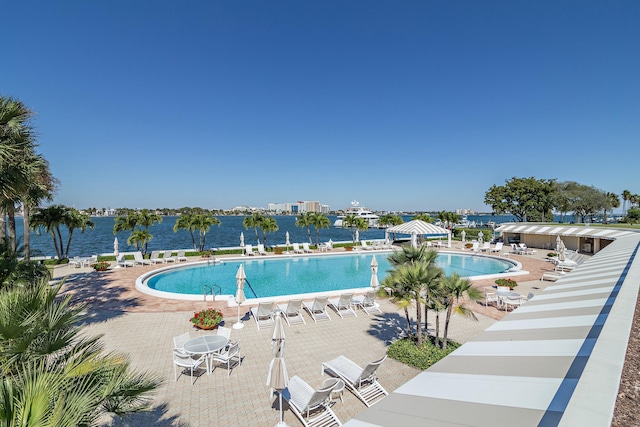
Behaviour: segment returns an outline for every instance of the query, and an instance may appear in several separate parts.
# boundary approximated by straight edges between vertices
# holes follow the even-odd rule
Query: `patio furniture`
[[[164,251],[164,252],[162,260],[163,260],[163,263],[176,262],[176,258],[172,257],[172,252],[173,251],[169,250]]]
[[[323,381],[322,388],[332,387],[331,395],[331,399],[333,399],[333,394],[337,394],[341,402],[344,402],[343,397],[343,393],[345,386],[344,381],[340,379],[331,377],[333,378],[328,378]]]
[[[271,326],[274,322],[273,313],[274,301],[266,301],[259,303],[257,307],[251,307],[250,310],[251,315],[255,318],[258,329]]]
[[[331,394],[333,387],[325,387],[315,390],[297,375],[289,379],[288,385],[282,392],[282,396],[288,403],[291,410],[302,423],[306,427],[321,427],[337,425],[343,425],[331,409],[329,405]]]
[[[315,322],[326,320],[331,320],[331,319],[327,311],[328,297],[324,296],[325,297],[317,297],[312,301],[304,301],[303,304],[304,307],[308,312],[314,321]]]
[[[386,355],[381,358],[368,364],[365,368],[362,368],[354,362],[344,356],[340,356],[337,358],[322,364],[323,372],[326,370],[334,374],[344,381],[345,385],[368,407],[372,406],[377,400],[389,394],[377,381],[376,372],[378,368],[387,357]]]
[[[330,306],[332,306],[341,318],[348,317],[357,317],[356,313],[352,306],[353,293],[351,292],[342,294],[341,294],[339,298],[330,298],[328,301]]]
[[[212,362],[217,362],[224,365],[226,364],[228,372],[229,377],[231,372],[231,367],[235,360],[237,366],[241,365],[242,361],[240,354],[239,340],[226,347],[222,352],[212,354]]]
[[[184,343],[183,347],[184,351],[190,355],[198,355],[202,356],[201,359],[205,359],[207,367],[207,374],[211,374],[211,365],[209,360],[211,356],[218,352],[225,347],[229,341],[226,337],[219,335],[204,335],[191,339]]]
[[[289,326],[293,324],[307,324],[302,314],[302,299],[292,299],[286,305],[282,304],[277,306],[282,312],[284,318]]]
[[[173,349],[173,353],[174,375],[176,383],[179,377],[177,370],[178,367],[184,368],[180,374],[181,375],[185,369],[189,369],[190,374],[191,378],[191,384],[194,385],[194,372],[206,359],[205,357],[193,358],[190,354],[186,354],[176,349]]]
[[[368,291],[363,295],[354,297],[351,303],[357,307],[359,307],[364,310],[367,314],[371,314],[370,311],[377,311],[382,314],[379,304],[375,300],[375,293],[372,289],[372,291]]]

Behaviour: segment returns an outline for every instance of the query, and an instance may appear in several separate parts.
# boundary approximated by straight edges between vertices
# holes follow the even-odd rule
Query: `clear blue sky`
[[[3,34],[0,95],[17,97],[35,111],[40,147],[62,185],[54,202],[85,208],[119,207],[148,208],[195,206],[226,209],[238,205],[266,207],[268,203],[316,199],[338,210],[354,199],[375,210],[450,210],[468,208],[485,211],[484,194],[492,186],[516,176],[571,180],[607,191],[640,193],[640,2],[635,0],[603,1],[375,1],[302,1],[298,0],[258,1],[27,1],[5,3],[0,20]]]

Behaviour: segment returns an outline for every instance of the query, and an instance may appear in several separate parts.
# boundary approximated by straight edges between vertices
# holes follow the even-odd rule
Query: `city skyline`
[[[484,194],[492,187],[518,176],[573,181],[619,195],[624,190],[640,193],[632,174],[637,163],[640,107],[639,4],[631,1],[562,3],[555,2],[463,1],[454,3],[426,1],[278,2],[130,2],[50,2],[37,0],[9,3],[3,10],[5,32],[18,35],[2,50],[13,66],[0,68],[1,96],[14,96],[34,111],[39,147],[61,184],[53,202],[78,207],[170,207],[195,206],[223,210],[239,205],[262,207],[284,200],[319,200],[335,209],[345,209],[354,198],[375,211],[453,211],[462,207],[485,213]]]

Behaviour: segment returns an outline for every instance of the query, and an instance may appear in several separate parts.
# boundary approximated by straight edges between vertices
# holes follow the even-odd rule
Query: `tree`
[[[149,232],[145,230],[140,228],[135,228],[131,233],[127,239],[127,244],[136,247],[136,250],[142,252],[145,246],[153,237]]]
[[[624,190],[621,195],[621,196],[623,200],[623,213],[626,214],[627,212],[627,202],[630,200],[631,196],[631,192],[628,190]]]
[[[199,251],[203,252],[205,249],[206,236],[212,225],[220,226],[221,222],[219,219],[211,215],[202,213],[202,214],[195,215],[193,223],[193,228],[199,232]]]
[[[352,240],[355,244],[356,239],[355,230],[364,231],[368,230],[368,220],[355,214],[347,214],[344,218],[342,222],[343,228],[348,227],[351,229],[352,236]]]
[[[0,426],[23,426],[64,427],[96,425],[97,420],[108,414],[122,416],[150,408],[151,394],[161,383],[161,379],[154,375],[133,371],[126,357],[115,353],[104,354],[98,337],[91,337],[82,333],[81,326],[85,309],[83,305],[71,306],[72,295],[58,296],[61,285],[50,287],[46,278],[29,286],[12,286],[0,291],[0,357],[3,382],[0,386]]]
[[[445,299],[446,313],[445,324],[443,334],[442,349],[446,351],[448,338],[448,333],[451,316],[454,312],[477,321],[477,318],[471,309],[467,308],[464,304],[459,302],[462,297],[466,296],[471,300],[477,300],[482,298],[482,294],[477,288],[473,287],[469,280],[461,278],[456,272],[450,276],[446,277],[442,280],[442,291]]]
[[[400,215],[384,214],[385,215],[381,215],[378,222],[380,226],[393,226],[402,224],[404,222],[401,216]]]
[[[427,213],[421,213],[416,215],[411,219],[414,220],[420,220],[428,223],[432,223],[434,222],[434,218],[432,217]]]
[[[187,230],[189,233],[191,238],[194,251],[198,250],[197,249],[194,232],[195,230],[194,223],[195,219],[195,215],[191,213],[183,213],[177,218],[172,231],[176,232],[181,229]]]
[[[312,223],[316,231],[316,247],[319,243],[319,229],[329,229],[331,225],[330,219],[325,215],[321,213],[315,213],[312,218]]]
[[[74,231],[77,229],[84,233],[87,228],[94,229],[95,225],[88,214],[80,213],[77,209],[73,208],[68,208],[64,220],[64,225],[66,225],[68,229],[68,237],[65,254],[68,257],[72,239]]]
[[[614,208],[620,207],[620,202],[619,197],[616,193],[608,192],[604,195],[606,196],[605,201],[603,220],[603,223],[606,224],[608,223],[607,216],[607,211],[610,209],[612,212]]]
[[[527,178],[514,178],[507,180],[505,186],[499,186],[493,185],[485,194],[484,203],[490,206],[495,214],[504,214],[509,213],[515,216],[518,221],[541,220],[545,218],[552,210],[554,198],[553,198],[556,187],[553,180],[538,180],[533,177]]]
[[[311,235],[310,228],[313,224],[313,217],[314,213],[310,212],[303,212],[298,215],[295,225],[296,227],[305,228],[307,229],[308,235],[309,243],[312,244],[312,240]]]
[[[263,236],[263,244],[266,248],[267,244],[267,239],[266,234],[269,232],[274,232],[279,230],[276,219],[272,217],[265,217],[263,220],[262,224]]]
[[[53,205],[48,207],[39,209],[34,212],[30,219],[31,228],[40,230],[43,229],[52,236],[56,254],[59,260],[66,258],[63,246],[63,240],[60,228],[66,221],[67,208],[62,205]]]
[[[251,215],[244,218],[243,221],[243,225],[245,229],[254,228],[257,244],[258,242],[259,245],[260,241],[257,229],[261,227],[264,217],[260,214],[256,212]]]
[[[147,209],[136,212],[129,211],[126,215],[121,215],[115,218],[113,231],[114,235],[122,231],[133,231],[127,240],[128,243],[131,242],[135,243],[137,250],[141,251],[143,255],[146,255],[148,248],[148,243],[153,237],[149,232],[149,227],[162,222],[162,216],[156,213],[151,212]],[[143,233],[135,232],[137,231],[136,227],[141,227],[143,232]]]

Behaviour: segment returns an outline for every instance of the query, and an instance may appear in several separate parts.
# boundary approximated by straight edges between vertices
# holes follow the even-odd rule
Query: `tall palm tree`
[[[478,320],[473,311],[460,302],[460,299],[465,296],[473,301],[481,299],[482,295],[478,289],[472,286],[471,282],[467,279],[462,278],[456,273],[451,274],[453,275],[444,278],[442,282],[442,288],[445,299],[445,305],[447,309],[443,334],[442,349],[446,350],[447,346],[449,326],[452,313],[456,313],[477,321]]]
[[[259,245],[260,241],[257,228],[261,228],[264,217],[259,213],[255,212],[250,216],[248,216],[243,219],[243,225],[245,229],[253,228],[255,233],[256,241]]]
[[[402,224],[404,222],[401,216],[399,215],[385,214],[380,216],[378,221],[379,225],[384,227],[387,226],[393,226]]]
[[[67,208],[62,205],[53,205],[48,207],[38,209],[31,215],[30,222],[31,227],[38,230],[43,229],[52,236],[57,256],[59,260],[65,259],[64,254],[63,241],[60,226],[66,223]]]
[[[172,231],[176,232],[181,229],[187,230],[189,233],[191,238],[194,251],[198,250],[197,249],[194,232],[195,230],[194,223],[196,215],[191,213],[186,213],[181,215],[177,218]]]
[[[620,206],[620,200],[618,195],[612,192],[608,192],[605,194],[606,198],[604,206],[604,214],[603,223],[606,224],[608,223],[607,218],[607,212],[610,207],[612,212],[614,208],[616,208]]]
[[[329,229],[331,225],[330,219],[325,215],[321,213],[315,213],[312,218],[312,223],[315,229],[316,233],[316,247],[319,243],[319,229]]]
[[[263,220],[262,224],[263,238],[263,244],[266,248],[267,244],[267,236],[266,238],[267,233],[274,232],[278,231],[279,229],[276,219],[272,217],[265,217]]]
[[[145,246],[153,237],[149,232],[143,229],[137,228],[132,231],[130,235],[127,239],[127,244],[130,245],[135,246],[137,251],[142,252]]]
[[[198,230],[199,234],[199,249],[202,253],[205,249],[206,236],[212,225],[220,226],[221,222],[218,218],[207,214],[199,214],[194,216],[193,226],[194,230]]]
[[[623,212],[626,216],[627,210],[627,202],[629,201],[631,196],[631,192],[628,190],[624,190],[621,195],[621,196],[623,200]]]
[[[3,381],[0,387],[0,425],[7,426],[30,425],[48,427],[58,426],[65,427],[95,425],[98,419],[110,415],[122,416],[150,408],[152,393],[163,382],[158,376],[135,372],[125,356],[113,353],[105,354],[99,337],[92,337],[82,333],[83,305],[71,306],[72,295],[58,296],[60,286],[50,287],[46,279],[29,286],[13,286],[0,292],[0,358],[3,362],[0,367]]]
[[[142,209],[136,216],[137,222],[136,220],[137,225],[142,227],[147,235],[150,236],[148,240],[144,242],[142,253],[144,256],[148,250],[148,243],[152,236],[149,232],[149,227],[150,227],[157,223],[162,223],[163,217],[160,215],[147,209]]]
[[[93,229],[95,225],[88,214],[80,213],[76,208],[71,208],[67,210],[63,223],[67,226],[69,232],[68,237],[65,254],[68,258],[71,243],[74,231],[77,229],[84,233],[88,228]]]
[[[435,219],[428,214],[426,213],[420,213],[422,214],[418,214],[413,217],[412,220],[421,220],[428,223],[433,223]]]
[[[148,243],[153,237],[149,232],[149,227],[153,226],[156,223],[161,223],[163,219],[162,216],[147,209],[144,209],[138,212],[128,212],[127,216],[123,215],[117,216],[114,221],[114,227],[113,231],[114,235],[122,231],[133,231],[127,241],[135,242],[136,244],[137,250],[141,251],[143,255],[146,255],[148,248]],[[135,233],[137,226],[142,228],[143,233]],[[147,240],[139,240],[142,238]]]
[[[313,217],[314,213],[310,212],[303,212],[298,215],[295,225],[297,227],[306,228],[308,233],[309,244],[313,244],[311,236],[310,228],[313,224]]]

